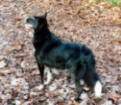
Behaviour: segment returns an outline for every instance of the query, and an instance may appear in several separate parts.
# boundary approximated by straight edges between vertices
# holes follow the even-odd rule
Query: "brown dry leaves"
[[[98,3],[93,0],[25,0],[17,0],[5,1],[1,0],[0,3],[0,33],[0,94],[0,104],[5,105],[67,105],[95,105],[93,104],[102,105],[121,105],[121,7],[111,7],[108,2],[103,1]],[[96,57],[97,65],[96,64],[97,70],[101,76],[103,84],[103,95],[101,99],[97,99],[93,98],[93,94],[89,91],[85,92],[81,97],[81,101],[79,103],[74,101],[75,89],[74,83],[68,79],[68,73],[61,73],[52,81],[43,88],[40,84],[39,72],[34,59],[33,54],[33,47],[31,41],[32,36],[33,32],[32,28],[25,23],[26,18],[31,16],[40,15],[48,11],[48,20],[50,27],[50,29],[60,37],[66,40],[83,43],[92,49]],[[83,88],[87,88],[86,86]]]
[[[119,94],[115,93],[108,93],[108,97],[110,100],[117,101],[121,96]]]

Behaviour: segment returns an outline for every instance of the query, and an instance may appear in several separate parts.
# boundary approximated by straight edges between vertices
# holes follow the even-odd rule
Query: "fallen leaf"
[[[4,61],[6,60],[1,60],[0,63],[0,68],[3,68],[8,64]]]
[[[75,101],[72,103],[75,105],[79,105],[79,102]]]
[[[58,102],[57,105],[64,105],[64,103],[62,102]]]
[[[53,91],[46,91],[48,92],[50,96],[54,96],[55,97],[61,95],[57,92]]]
[[[4,76],[5,74],[1,72],[0,71],[0,76]]]
[[[0,101],[1,103],[3,99],[0,97]]]
[[[13,47],[16,47],[20,45],[18,42],[14,42],[10,45]]]
[[[121,98],[121,96],[118,95],[120,94],[114,93],[109,93],[108,95],[108,99],[112,99],[110,100],[116,101],[120,98]]]

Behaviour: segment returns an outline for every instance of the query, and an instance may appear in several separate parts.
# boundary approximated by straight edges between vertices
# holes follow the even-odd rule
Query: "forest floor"
[[[113,7],[107,2],[103,2],[97,3],[92,0],[0,0],[0,105],[121,105],[121,7]],[[33,30],[30,25],[26,25],[26,19],[29,17],[45,14],[43,13],[48,12],[47,20],[50,26],[51,31],[55,33],[59,37],[65,40],[82,43],[86,45],[91,48],[94,53],[96,57],[96,70],[100,75],[103,85],[103,95],[100,99],[96,99],[93,92],[89,91],[89,88],[85,85],[83,86],[85,91],[83,93],[80,97],[82,101],[78,102],[74,101],[75,91],[74,81],[68,81],[68,73],[64,71],[64,75],[59,75],[55,78],[43,88],[40,84],[40,80],[39,73],[33,54],[34,50],[31,42],[33,34]],[[47,74],[50,75],[49,71],[46,67]]]

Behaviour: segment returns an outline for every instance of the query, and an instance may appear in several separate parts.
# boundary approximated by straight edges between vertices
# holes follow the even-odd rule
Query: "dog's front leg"
[[[80,80],[75,80],[76,91],[77,93],[75,97],[75,100],[78,101],[81,99],[79,98],[83,90],[80,84]]]
[[[41,83],[44,84],[44,65],[42,65],[37,62],[38,67],[39,69],[40,75]]]

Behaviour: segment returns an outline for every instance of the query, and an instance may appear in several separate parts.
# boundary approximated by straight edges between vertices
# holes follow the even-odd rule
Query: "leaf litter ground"
[[[120,105],[121,103],[121,13],[121,7],[111,7],[107,2],[103,2],[98,3],[93,0],[54,0],[19,0],[8,0],[10,1],[1,0],[0,3],[0,105]],[[46,83],[45,87],[41,86],[40,83],[39,73],[33,54],[34,50],[31,42],[33,31],[31,26],[27,25],[25,21],[28,17],[39,15],[41,15],[47,11],[49,16],[47,17],[51,30],[59,37],[66,40],[82,43],[86,45],[91,48],[94,53],[96,57],[97,64],[96,65],[97,71],[100,75],[102,80],[103,86],[103,95],[101,99],[96,99],[93,94],[89,90],[87,86],[83,86],[85,91],[81,96],[81,100],[79,103],[74,101],[75,87],[73,81],[70,81],[68,73],[63,73],[57,74],[56,72],[56,77],[52,80]],[[46,74],[51,76],[47,67],[46,69],[47,73]],[[48,75],[46,79],[48,80],[49,76]]]

